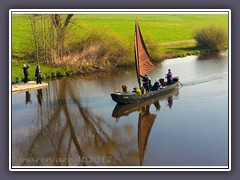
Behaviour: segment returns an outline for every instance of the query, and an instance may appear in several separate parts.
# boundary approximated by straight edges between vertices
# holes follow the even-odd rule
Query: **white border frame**
[[[12,80],[12,76],[13,75],[9,74],[9,170],[12,171],[231,171],[231,10],[229,9],[10,9],[9,12],[9,73],[13,73],[11,68],[12,64],[12,39],[11,35],[12,27],[11,28],[12,23],[11,18],[13,14],[67,14],[71,13],[78,14],[228,14],[228,35],[229,39],[228,60],[228,102],[228,127],[229,125],[228,134],[228,156],[228,160],[229,166],[115,166],[89,166],[85,167],[79,166],[19,166],[12,166],[12,152],[11,139],[12,131],[11,133],[12,121],[12,86],[11,88]]]

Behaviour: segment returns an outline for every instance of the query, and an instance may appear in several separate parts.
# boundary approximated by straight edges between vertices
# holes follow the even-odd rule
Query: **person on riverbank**
[[[40,65],[38,64],[35,71],[36,82],[37,84],[41,84],[42,82],[41,83],[42,78],[41,73]]]
[[[22,68],[23,68],[24,77],[24,81],[23,79],[24,83],[27,83],[28,82],[28,78],[29,72],[28,74],[28,69],[30,66],[31,65],[26,66],[24,63]]]
[[[172,78],[173,80],[172,75],[171,69],[168,69],[168,73],[166,75],[167,81],[167,85],[173,84],[172,83]]]

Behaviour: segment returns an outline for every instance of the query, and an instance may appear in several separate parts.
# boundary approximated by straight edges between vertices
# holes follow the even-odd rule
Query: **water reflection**
[[[226,59],[226,58],[228,55],[228,51],[223,51],[225,52],[218,52],[207,54],[203,54],[198,56],[197,59],[198,60],[206,60],[204,61],[216,59],[221,60]]]
[[[155,120],[157,115],[150,112],[150,107],[152,102],[159,113],[161,105],[159,101],[152,101],[129,108],[131,112],[137,111],[139,113],[138,120],[138,126],[131,123],[118,127],[95,113],[82,103],[78,92],[75,87],[75,81],[57,81],[55,85],[50,87],[43,94],[42,90],[37,90],[36,95],[38,104],[38,108],[36,122],[31,126],[34,128],[27,128],[25,133],[30,135],[26,138],[15,140],[13,144],[13,165],[28,166],[116,166],[129,166],[144,165],[144,155],[151,128]],[[138,128],[138,135],[134,135],[134,128]],[[125,115],[121,110],[117,112],[119,116]]]
[[[153,124],[155,120],[157,115],[155,114],[151,114],[149,109],[150,107],[150,105],[146,105],[142,107],[140,107],[140,108],[138,124],[138,143],[139,155],[140,165],[142,166],[143,164],[145,151],[147,144],[148,138]]]
[[[62,80],[58,82],[52,89],[48,90],[47,97],[46,108],[42,108],[42,91],[37,91],[37,97],[39,104],[37,123],[32,130],[28,128],[29,134],[33,134],[26,140],[20,140],[14,143],[13,157],[13,165],[34,166],[44,165],[45,166],[61,166],[76,165],[80,166],[93,165],[108,165],[112,166],[117,165],[136,165],[134,152],[129,153],[127,146],[134,144],[134,137],[129,139],[124,137],[131,127],[125,127],[116,129],[102,118],[91,112],[88,108],[83,106],[76,94],[74,82]],[[67,100],[73,103],[66,103]],[[122,139],[124,142],[119,143]]]
[[[173,104],[173,100],[172,96],[171,96],[167,98],[168,104],[166,105],[170,108],[168,109],[172,109]]]
[[[153,102],[153,103],[156,109],[156,111],[160,111],[161,106],[159,102],[160,101],[157,101]]]
[[[117,104],[113,110],[112,115],[112,117],[116,118],[116,121],[119,122],[120,118],[123,116],[127,116],[132,113],[134,112],[138,112],[138,125],[137,123],[138,129],[138,154],[139,164],[137,165],[143,166],[144,164],[144,158],[148,140],[152,127],[157,116],[157,114],[151,113],[150,110],[150,106],[153,104],[156,109],[156,112],[160,112],[161,105],[160,104],[160,100],[165,100],[165,98],[168,102],[167,106],[171,109],[173,105],[173,96],[178,96],[179,92],[179,90],[177,89],[165,95],[158,99],[152,99],[141,103],[135,104],[119,105]]]
[[[39,105],[40,105],[41,107],[43,98],[42,95],[42,89],[38,89],[37,92],[37,97]]]
[[[174,74],[180,75],[180,80],[184,84],[181,88],[181,98],[176,101],[175,95],[171,94],[158,101],[151,101],[145,104],[139,104],[133,107],[121,108],[121,111],[113,111],[115,104],[110,98],[109,94],[122,84],[126,84],[130,89],[136,86],[135,69],[98,74],[91,77],[75,77],[50,82],[48,88],[41,91],[36,90],[12,95],[12,166],[18,166],[83,166],[87,165],[110,166],[124,166],[147,165],[156,166],[195,165],[199,166],[208,165],[227,165],[228,151],[228,108],[228,77],[228,61],[216,59],[205,61],[197,60],[195,56],[187,58],[167,60],[161,63],[161,71],[157,70],[152,72],[151,77],[163,77],[169,67],[174,70]],[[116,115],[117,123],[113,117],[112,113]],[[151,115],[156,115],[156,118],[151,120]]]
[[[26,91],[26,93],[25,104],[27,105],[32,103],[31,99],[31,95],[29,91]]]

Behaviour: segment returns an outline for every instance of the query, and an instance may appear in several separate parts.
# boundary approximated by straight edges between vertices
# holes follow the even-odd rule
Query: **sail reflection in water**
[[[105,119],[91,109],[82,102],[78,91],[75,87],[75,81],[65,80],[53,81],[48,90],[40,91],[31,91],[32,97],[32,104],[29,104],[28,109],[33,114],[25,115],[21,120],[21,126],[15,127],[18,123],[13,123],[12,156],[12,162],[13,166],[133,166],[144,165],[143,161],[149,135],[155,119],[156,115],[151,113],[149,108],[152,102],[145,102],[148,104],[140,104],[137,106],[128,107],[128,113],[135,112],[139,112],[139,122],[135,124],[134,120],[122,126],[118,126],[119,122],[111,121],[114,119]],[[113,112],[117,112],[118,117],[127,114],[121,110],[115,108]],[[17,113],[18,108],[14,107],[14,114],[18,114],[18,118],[13,116],[14,122],[23,116]],[[160,110],[160,103],[154,102],[156,105],[156,110]],[[133,131],[138,128],[138,135]],[[27,127],[25,124],[29,121]]]
[[[149,75],[153,77],[163,77],[166,70],[170,67],[174,70],[174,74],[180,74],[182,81],[179,98],[176,98],[177,94],[168,94],[157,102],[153,99],[148,102],[144,100],[141,104],[113,107],[117,104],[112,101],[109,95],[115,88],[122,84],[126,84],[131,89],[137,86],[134,68],[113,72],[99,73],[86,77],[71,77],[49,82],[49,87],[40,91],[35,90],[16,94],[12,93],[12,108],[11,115],[12,119],[11,128],[12,166],[133,166],[219,166],[228,166],[228,161],[229,123],[228,114],[228,55],[223,59],[198,59],[197,56],[182,58],[163,61],[157,67],[163,71],[153,70]],[[155,120],[150,118],[156,116]]]
[[[112,116],[115,117],[117,122],[119,121],[122,116],[127,116],[131,113],[136,111],[139,113],[138,124],[138,154],[139,164],[135,164],[138,165],[143,166],[144,164],[144,158],[145,152],[147,145],[148,140],[152,127],[157,116],[157,115],[150,112],[150,105],[154,105],[156,109],[156,113],[160,111],[161,106],[159,101],[164,99],[165,101],[165,98],[168,102],[167,107],[168,105],[170,110],[172,108],[173,96],[178,96],[179,90],[177,89],[174,91],[170,92],[164,96],[163,96],[158,99],[152,99],[147,101],[140,104],[117,105],[116,105],[113,111]]]

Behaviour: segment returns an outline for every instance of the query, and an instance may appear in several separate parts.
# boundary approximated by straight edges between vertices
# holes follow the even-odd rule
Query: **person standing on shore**
[[[42,79],[41,72],[40,65],[38,64],[35,71],[36,82],[37,84],[41,84],[42,83],[41,80]]]
[[[23,68],[24,77],[24,81],[23,79],[24,83],[27,83],[28,82],[28,78],[29,72],[28,74],[28,69],[30,66],[31,65],[26,66],[24,63],[22,68]]]

